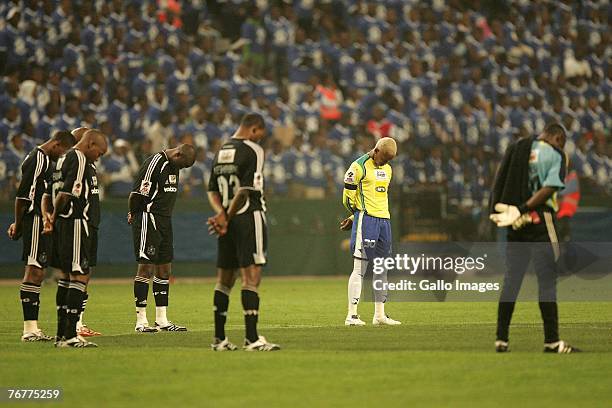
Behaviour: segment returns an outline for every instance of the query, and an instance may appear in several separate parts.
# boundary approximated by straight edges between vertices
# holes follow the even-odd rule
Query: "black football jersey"
[[[29,206],[26,210],[26,214],[34,213],[40,215],[42,214],[41,209],[41,205],[42,197],[45,192],[47,187],[48,173],[50,166],[50,159],[41,149],[37,147],[28,154],[21,165],[22,177],[17,192],[16,197],[30,202]]]
[[[54,203],[57,196],[61,191],[71,195],[69,203],[59,215],[64,218],[89,220],[89,211],[91,195],[90,185],[87,181],[87,176],[91,169],[84,154],[80,151],[76,149],[71,149],[57,161],[55,170],[53,174],[52,198]]]
[[[100,212],[99,189],[97,177],[97,169],[94,163],[88,163],[86,171],[86,181],[88,185],[89,194],[89,203],[87,215],[88,224],[98,229],[100,221]]]
[[[172,164],[163,151],[147,158],[140,169],[135,181],[133,188],[133,192],[140,194],[148,198],[149,202],[147,203],[145,211],[154,214],[164,216],[171,216],[176,200],[178,192],[179,174],[179,169]]]
[[[223,207],[227,210],[235,194],[240,188],[245,187],[249,190],[247,202],[236,214],[242,214],[258,210],[266,211],[265,201],[263,193],[264,185],[263,171],[264,161],[264,152],[261,146],[249,140],[232,138],[221,147],[215,156],[211,173],[208,190],[217,192],[221,195]]]

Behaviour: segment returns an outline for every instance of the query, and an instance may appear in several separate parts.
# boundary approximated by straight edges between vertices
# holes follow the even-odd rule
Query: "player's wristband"
[[[529,207],[528,209],[527,203],[523,203],[517,207],[520,213],[523,214],[529,212]]]

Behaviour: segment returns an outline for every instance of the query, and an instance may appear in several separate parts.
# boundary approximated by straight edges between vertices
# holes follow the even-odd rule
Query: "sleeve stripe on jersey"
[[[81,151],[75,149],[76,154],[78,159],[78,163],[77,176],[75,180],[75,183],[80,183],[82,187],[83,186],[83,182],[85,169],[86,165],[86,159],[84,155]]]
[[[259,145],[251,141],[245,139],[244,143],[253,149],[256,154],[257,159],[257,163],[256,170],[259,173],[263,173],[264,157],[264,153],[263,148]]]
[[[153,172],[157,164],[161,158],[163,156],[159,153],[157,153],[151,161],[144,176],[143,181],[150,181]]]
[[[36,159],[36,165],[33,177],[31,181],[31,184],[27,191],[28,191],[28,197],[17,197],[25,200],[32,201],[34,200],[34,197],[37,180],[40,175],[43,171],[43,167],[45,166],[45,156],[41,151],[37,150],[36,156],[35,161]]]

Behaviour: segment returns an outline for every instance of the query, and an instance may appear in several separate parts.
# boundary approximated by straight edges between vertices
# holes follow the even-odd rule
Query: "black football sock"
[[[213,301],[215,333],[215,337],[220,340],[225,340],[225,331],[224,329],[227,318],[227,313],[229,305],[229,299],[228,292],[218,289],[214,290],[214,297]]]
[[[70,339],[77,336],[76,327],[82,305],[83,299],[86,289],[86,284],[76,281],[71,281],[68,291],[67,301],[66,318],[67,322],[65,331],[64,332],[65,339]]]
[[[541,314],[543,320],[545,337],[545,343],[553,343],[559,341],[558,326],[558,308],[556,302],[539,302],[539,306]]]
[[[251,343],[258,340],[257,326],[259,305],[259,298],[258,293],[244,288],[241,292],[241,297],[245,319],[246,337]]]
[[[169,280],[155,277],[153,279],[153,293],[155,301],[157,307],[168,307],[169,287]]]
[[[67,298],[70,281],[69,280],[59,279],[58,284],[56,295],[57,321],[57,337],[60,338],[63,336],[66,324],[66,320]]]
[[[87,292],[85,292],[83,298],[82,304],[80,312],[80,314],[83,314],[85,310],[87,305],[88,299],[89,296]]]
[[[509,328],[513,312],[515,306],[515,302],[499,302],[498,307],[497,332],[497,340],[508,341],[509,337]]]
[[[147,304],[147,300],[149,289],[149,279],[144,277],[136,276],[134,279],[134,290],[135,304],[137,308],[146,308]]]
[[[40,284],[37,284],[29,282],[22,282],[20,289],[20,296],[22,304],[23,313],[23,317],[24,321],[34,321],[38,320],[39,308]]]

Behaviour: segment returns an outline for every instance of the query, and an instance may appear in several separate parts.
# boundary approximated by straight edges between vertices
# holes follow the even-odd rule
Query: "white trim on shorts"
[[[359,215],[357,222],[357,228],[355,242],[355,248],[352,256],[363,260],[367,260],[367,255],[363,249],[363,238],[362,234],[363,222],[363,218],[364,212],[360,210]]]
[[[43,268],[37,260],[38,249],[39,245],[40,237],[40,230],[39,232],[40,225],[40,221],[41,217],[35,213],[33,217],[32,229],[32,233],[30,245],[30,252],[27,261],[27,265],[35,266],[39,268]]]
[[[255,231],[255,241],[256,245],[255,248],[257,252],[253,253],[254,263],[258,265],[266,263],[266,257],[264,249],[264,240],[263,225],[264,221],[261,211],[255,211],[253,212]]]
[[[546,211],[543,213],[546,227],[548,234],[552,247],[555,261],[559,260],[560,252],[559,243],[555,228],[553,219],[551,213]]]

